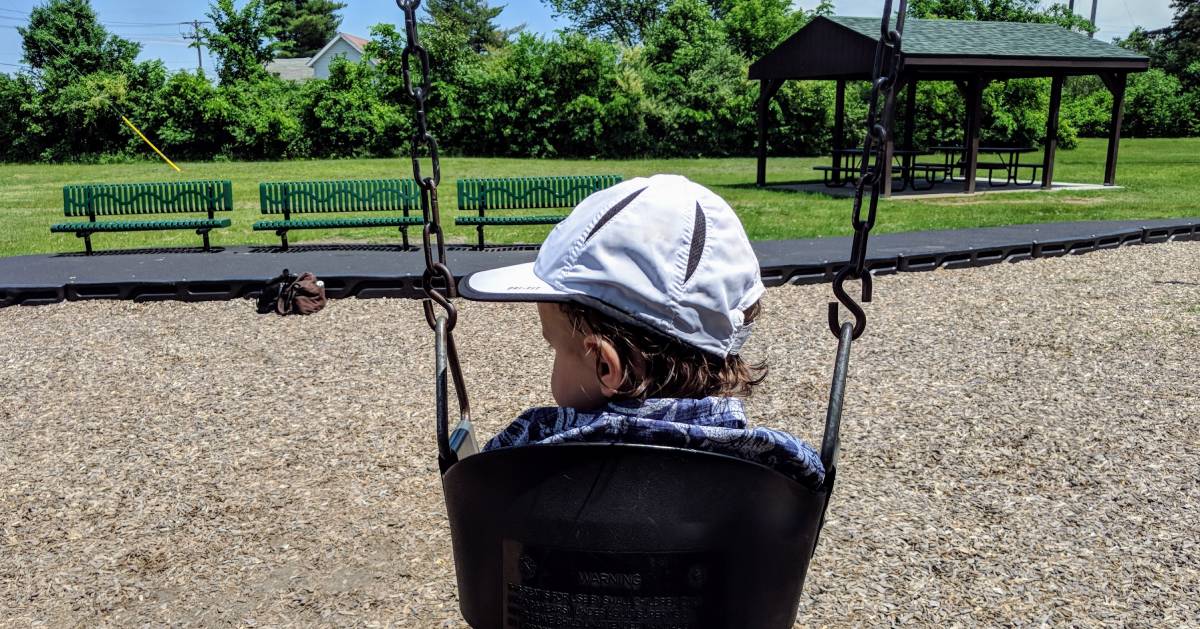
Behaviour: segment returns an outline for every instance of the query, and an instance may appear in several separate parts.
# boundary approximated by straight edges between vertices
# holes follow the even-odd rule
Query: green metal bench
[[[254,231],[274,231],[280,236],[282,249],[288,249],[288,230],[383,227],[400,227],[405,249],[409,247],[407,227],[424,224],[420,211],[420,191],[412,179],[383,179],[378,180],[351,180],[268,182],[260,183],[260,207],[262,215],[282,215],[282,220],[261,220],[253,224]],[[360,212],[400,212],[400,215],[369,217],[348,217],[292,218],[295,214],[303,215]],[[409,211],[416,211],[417,215],[410,215]]]
[[[522,178],[474,178],[457,180],[458,210],[477,212],[475,216],[458,216],[455,221],[455,225],[475,225],[477,231],[478,249],[483,249],[485,245],[484,227],[489,226],[555,224],[565,218],[566,214],[544,215],[489,215],[488,211],[572,208],[592,193],[621,182],[623,177],[616,175],[591,175],[585,176],[534,177]]]
[[[64,214],[68,217],[88,217],[88,222],[61,223],[50,226],[51,233],[72,233],[84,239],[86,254],[92,255],[91,234],[99,232],[120,232],[189,229],[202,236],[205,252],[210,250],[209,232],[213,229],[228,227],[231,223],[230,219],[217,219],[213,213],[233,211],[231,182],[226,180],[169,182],[120,184],[85,184],[63,186]],[[208,218],[196,218],[161,220],[121,220],[98,222],[96,217],[186,213],[202,213],[206,213]]]

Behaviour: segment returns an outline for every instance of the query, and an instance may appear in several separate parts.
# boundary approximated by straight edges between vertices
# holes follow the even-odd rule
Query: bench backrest
[[[87,216],[130,215],[227,211],[233,210],[231,181],[226,180],[209,180],[205,181],[187,181],[117,184],[83,184],[63,186],[65,215],[70,217]]]
[[[410,179],[380,179],[376,180],[347,180],[268,182],[260,183],[260,206],[262,214],[325,213],[371,211],[395,211],[420,210],[420,192],[414,181]]]
[[[458,205],[460,210],[485,210],[571,208],[593,193],[621,182],[623,177],[616,175],[589,175],[584,176],[535,177],[521,178],[474,178],[457,180]]]

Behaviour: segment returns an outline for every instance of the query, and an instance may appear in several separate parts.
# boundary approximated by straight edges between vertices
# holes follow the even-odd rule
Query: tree
[[[207,14],[214,27],[202,29],[202,36],[218,60],[217,74],[221,83],[255,80],[266,76],[265,65],[274,58],[276,29],[273,25],[274,11],[261,0],[248,0],[241,10],[236,9],[232,0],[214,0]]]
[[[701,0],[673,0],[663,15],[646,34],[645,61],[649,66],[650,92],[659,102],[664,113],[659,119],[662,129],[657,131],[666,139],[665,144],[678,154],[691,156],[741,154],[749,151],[753,141],[756,90],[747,78],[747,61],[732,49],[718,20],[714,18],[710,6]]]
[[[401,138],[408,137],[408,129],[402,128],[405,119],[401,111],[402,104],[384,103],[375,84],[372,67],[368,61],[353,62],[340,58],[329,65],[329,79],[324,81],[310,81],[304,85],[306,96],[301,117],[305,132],[312,137],[310,154],[316,157],[365,157],[371,155],[391,155],[407,148]]]
[[[79,75],[87,75],[97,72],[120,72],[130,69],[141,49],[139,44],[108,33],[99,22],[89,0],[50,0],[47,4],[36,7],[31,11],[28,26],[17,29],[23,40],[23,61],[39,72],[43,78],[58,85],[72,81]]]
[[[37,157],[40,150],[39,143],[39,129],[36,125],[37,115],[38,94],[32,76],[28,74],[17,74],[11,77],[6,74],[0,74],[0,137],[8,139],[0,145],[0,161],[29,161]]]
[[[1069,29],[1089,34],[1095,33],[1095,27],[1083,17],[1074,13],[1065,5],[1057,3],[1043,9],[1040,0],[912,0],[909,5],[909,15],[916,18],[1047,23],[1057,24]]]
[[[576,29],[585,34],[613,39],[626,44],[632,44],[641,41],[646,33],[657,21],[664,12],[667,4],[666,0],[542,0],[554,8],[556,17],[565,16],[573,22]]]
[[[16,114],[25,128],[25,157],[46,160],[76,159],[120,152],[138,141],[123,125],[119,112],[124,111],[136,120],[145,103],[157,92],[166,76],[160,61],[134,62],[140,50],[140,45],[108,33],[100,23],[88,0],[51,0],[31,11],[28,26],[18,29],[23,41],[23,60],[35,70],[28,83],[9,87],[24,90],[29,99]]]
[[[486,0],[430,0],[428,10],[433,23],[465,34],[467,39],[467,43],[473,51],[478,52],[501,47],[507,42],[510,36],[524,28],[501,29],[493,22],[503,10],[504,6],[494,7],[489,6]]]
[[[1200,88],[1200,0],[1173,0],[1172,7],[1176,12],[1172,23],[1165,33],[1162,43],[1165,55],[1165,70],[1181,78],[1187,86],[1193,89]]]
[[[730,44],[739,52],[750,60],[755,60],[771,50],[784,39],[797,31],[811,19],[811,15],[800,9],[793,9],[791,0],[723,0],[719,8],[720,12],[718,16],[722,23]]]
[[[319,51],[336,35],[343,18],[336,13],[346,7],[346,3],[333,0],[267,0],[267,5],[271,13],[270,24],[275,28],[279,44],[278,51],[280,55],[290,57],[310,57]]]

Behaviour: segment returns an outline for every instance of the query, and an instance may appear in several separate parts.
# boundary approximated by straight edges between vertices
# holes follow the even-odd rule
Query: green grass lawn
[[[0,165],[0,256],[82,250],[82,242],[71,234],[49,234],[49,225],[62,221],[62,185],[93,182],[119,183],[187,179],[232,179],[236,204],[231,228],[213,234],[214,245],[278,243],[273,232],[253,232],[250,225],[259,218],[257,185],[260,181],[287,180],[411,177],[411,164],[406,158],[318,161],[181,163],[182,173],[176,175],[160,162],[111,165]],[[969,199],[883,201],[875,231],[890,232],[1078,220],[1158,218],[1200,215],[1200,138],[1196,139],[1128,139],[1122,142],[1117,182],[1127,189],[1095,192],[1020,193],[985,195]],[[740,215],[752,239],[777,239],[849,234],[850,200],[819,195],[754,188],[755,161],[751,158],[638,160],[554,160],[447,158],[442,161],[443,181],[439,190],[445,217],[455,214],[454,180],[458,177],[493,177],[616,173],[628,178],[656,173],[680,173],[707,186],[728,200]],[[1099,182],[1103,176],[1105,141],[1085,138],[1078,149],[1058,153],[1056,181]],[[92,238],[98,250],[160,246],[198,246],[201,238],[188,231],[97,235]],[[294,231],[290,242],[395,242],[399,237],[392,229]],[[774,158],[768,162],[770,182],[815,180],[812,166],[827,163],[828,158]],[[550,227],[489,228],[489,242],[541,242]],[[451,242],[471,242],[474,228],[449,226],[447,230]]]

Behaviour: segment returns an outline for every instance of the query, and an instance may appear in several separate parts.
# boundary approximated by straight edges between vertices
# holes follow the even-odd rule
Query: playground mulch
[[[6,340],[0,364],[0,625],[462,626],[435,458],[432,421],[431,340],[415,301],[345,300],[310,318],[257,317],[250,301],[199,304],[92,302],[0,310]],[[839,486],[799,610],[801,626],[933,625],[1187,626],[1200,623],[1200,243],[1173,243],[974,269],[879,277],[868,333],[854,349]],[[773,288],[748,355],[769,360],[773,374],[749,404],[759,422],[818,439],[835,343],[824,324],[828,286]],[[549,403],[546,381],[550,360],[531,306],[464,304],[460,331],[476,418],[486,435],[527,406]]]

